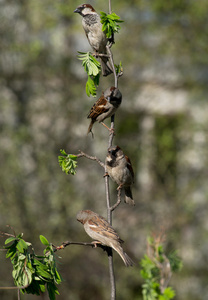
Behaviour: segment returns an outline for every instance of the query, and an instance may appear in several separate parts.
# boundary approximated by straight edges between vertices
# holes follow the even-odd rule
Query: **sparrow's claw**
[[[110,128],[109,130],[111,135],[112,133],[115,137],[115,129],[114,128]]]
[[[101,244],[101,242],[97,241],[92,241],[91,243],[95,249],[96,247],[97,249],[97,244]]]
[[[115,131],[114,128],[110,128],[103,122],[100,123],[109,130],[110,134],[113,133],[111,134],[115,135]]]
[[[118,192],[121,188],[122,190],[123,184],[120,184],[117,188],[117,190]]]

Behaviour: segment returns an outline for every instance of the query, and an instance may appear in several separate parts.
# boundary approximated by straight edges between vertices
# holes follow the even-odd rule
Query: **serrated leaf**
[[[96,95],[96,87],[94,82],[90,76],[88,76],[88,80],[86,84],[86,92],[88,96],[92,95],[94,98]]]
[[[76,163],[77,157],[77,156],[70,154],[64,154],[64,156],[58,156],[58,158],[59,164],[62,169],[62,171],[66,173],[67,175],[70,174],[75,175],[76,173],[77,161]]]
[[[49,244],[48,240],[42,235],[39,236],[39,237],[42,244],[46,246],[50,245]]]
[[[116,13],[108,14],[108,15],[103,12],[101,12],[101,17],[102,29],[105,33],[107,38],[109,38],[111,37],[113,33],[118,33],[119,29],[120,31],[120,26],[116,23],[120,23],[123,22],[118,15],[114,14]]]

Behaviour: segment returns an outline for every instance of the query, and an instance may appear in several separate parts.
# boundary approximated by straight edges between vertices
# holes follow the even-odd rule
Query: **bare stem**
[[[109,0],[109,14],[111,14],[111,0]]]
[[[114,114],[111,118],[111,132],[109,136],[108,148],[109,147],[113,146],[112,145],[113,140],[114,136],[114,126],[115,120],[115,116]]]
[[[116,298],[116,286],[114,270],[113,259],[113,254],[112,249],[111,249],[108,254],[109,266],[109,270],[111,289],[111,300],[115,300]],[[119,205],[118,200],[117,203],[112,208],[110,202],[109,181],[109,176],[105,176],[105,185],[106,193],[107,213],[107,217],[108,221],[112,226],[112,213],[115,208]],[[114,64],[113,55],[111,49],[111,47],[114,41],[114,37],[111,43],[109,43],[106,47],[107,52],[113,71],[115,84],[113,85],[117,88],[118,86],[118,76],[117,76]],[[114,128],[115,116],[114,114],[111,118],[111,133],[109,136],[108,147],[111,147],[113,142],[114,134]],[[109,0],[109,13],[110,15],[112,11],[111,6],[111,0]],[[105,167],[105,173],[107,173],[106,166]]]
[[[66,241],[61,244],[61,246],[57,246],[53,245],[54,249],[53,251],[55,252],[59,250],[61,250],[65,248],[70,245],[74,245],[89,246],[93,248],[99,247],[103,249],[105,251],[109,252],[109,247],[103,245],[97,241],[87,242],[76,242]]]
[[[80,153],[76,155],[78,158],[83,157],[88,158],[88,159],[96,161],[100,166],[104,168],[105,166],[105,165],[101,160],[96,157],[91,156],[87,154],[80,150]]]
[[[18,290],[27,288],[30,284],[28,284],[24,286],[18,286],[4,287],[0,287],[0,290],[6,290],[10,289],[14,290]]]
[[[110,45],[106,45],[107,53],[108,53],[111,64],[113,71],[115,84],[113,85],[117,88],[118,86],[118,79],[115,68],[114,63],[113,56],[112,52],[110,48]]]
[[[114,205],[110,207],[111,212],[115,210],[119,205],[121,202],[121,189],[118,189],[117,197],[117,201]]]

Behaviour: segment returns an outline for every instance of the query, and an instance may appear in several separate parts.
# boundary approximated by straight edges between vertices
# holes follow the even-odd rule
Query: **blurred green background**
[[[116,116],[116,135],[114,140],[131,159],[136,175],[133,191],[136,207],[132,208],[122,203],[114,214],[113,225],[125,241],[124,249],[136,262],[140,261],[146,250],[146,238],[153,232],[165,231],[167,251],[177,249],[183,261],[183,270],[173,276],[171,283],[175,290],[177,300],[195,300],[208,299],[208,219],[207,215],[208,203],[207,165],[208,161],[208,106],[207,102],[208,82],[208,0],[188,1],[140,0],[112,0],[112,8],[124,21],[120,33],[115,35],[116,43],[112,48],[115,63],[123,62],[124,74],[119,81],[119,87],[123,95],[123,101]],[[89,123],[86,116],[95,99],[87,97],[85,93],[86,76],[77,57],[77,51],[91,51],[81,24],[81,17],[72,13],[81,2],[65,0],[0,0],[0,231],[8,231],[7,224],[11,225],[17,233],[23,232],[25,240],[32,242],[37,252],[42,251],[39,235],[45,235],[50,242],[59,245],[65,240],[80,241],[90,241],[81,225],[76,220],[76,212],[81,209],[91,209],[106,217],[105,193],[103,171],[99,165],[84,158],[78,160],[77,176],[67,176],[61,170],[58,164],[59,149],[64,149],[69,153],[77,154],[79,149],[104,161],[108,143],[108,133],[104,127],[98,124],[94,126],[94,139],[86,134]],[[109,299],[108,261],[101,249],[84,248],[80,246],[71,246],[60,252],[59,270],[65,280],[59,288],[61,296],[56,299],[79,300]],[[140,266],[126,269],[119,256],[114,254],[118,299],[141,299],[141,285]],[[0,250],[0,286],[13,286],[10,261],[5,259],[5,252]],[[88,1],[98,11],[108,12],[108,1]],[[100,80],[99,94],[114,82],[113,75]],[[17,299],[16,291],[0,290],[0,299]],[[112,202],[116,201],[116,186],[111,181]],[[31,300],[38,297],[25,294],[24,299]],[[3,249],[4,238],[0,243]]]

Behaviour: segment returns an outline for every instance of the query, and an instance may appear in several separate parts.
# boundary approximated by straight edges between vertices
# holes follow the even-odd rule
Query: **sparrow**
[[[123,240],[121,240],[117,233],[105,218],[90,210],[82,210],[77,213],[77,220],[84,225],[84,228],[87,234],[98,243],[100,243],[103,245],[108,246],[114,249],[120,256],[124,262],[127,267],[132,265],[133,267],[134,263],[131,259],[124,251],[122,247]]]
[[[105,32],[102,31],[102,26],[100,17],[94,9],[90,4],[83,4],[79,6],[74,10],[74,13],[79,13],[82,17],[82,24],[89,43],[97,55],[97,53],[106,55],[107,56],[100,56],[100,61],[101,65],[102,73],[103,76],[107,76],[113,72],[112,66],[107,55],[106,45],[107,45],[108,40],[107,40]]]
[[[100,123],[100,122],[106,127],[110,130],[103,122],[106,118],[110,117],[115,113],[117,109],[120,105],[122,100],[122,95],[118,88],[113,87],[106,89],[104,93],[102,93],[101,97],[96,101],[90,110],[89,114],[88,114],[87,118],[91,118],[91,122],[89,126],[87,134],[92,131],[93,124],[97,121]]]
[[[109,147],[105,162],[106,166],[107,175],[109,175],[113,181],[115,181],[118,185],[118,186],[117,190],[123,188],[124,188],[125,194],[125,202],[133,206],[135,205],[132,194],[131,187],[134,181],[134,173],[130,159],[126,156],[119,146]]]

